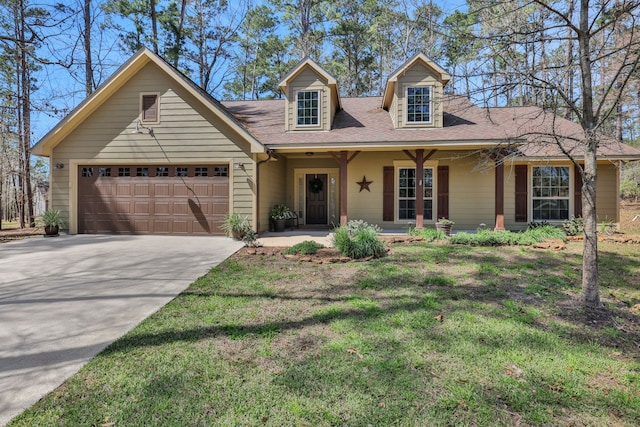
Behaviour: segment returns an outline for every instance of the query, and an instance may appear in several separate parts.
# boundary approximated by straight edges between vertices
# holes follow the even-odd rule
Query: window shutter
[[[583,185],[582,176],[579,170],[574,166],[574,217],[582,217],[582,187]]]
[[[385,166],[383,169],[383,221],[394,221],[394,178],[395,170],[393,166]]]
[[[141,118],[143,122],[157,122],[158,120],[157,95],[142,95],[142,107]]]
[[[527,184],[528,169],[527,165],[515,165],[515,222],[527,222],[528,216],[528,182]]]
[[[437,211],[437,219],[444,218],[449,218],[449,166],[438,166],[437,171],[437,204],[438,202]]]

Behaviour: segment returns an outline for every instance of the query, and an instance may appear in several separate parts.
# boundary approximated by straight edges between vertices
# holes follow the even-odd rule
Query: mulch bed
[[[9,241],[16,240],[37,236],[41,236],[45,233],[42,227],[34,227],[32,228],[23,228],[25,229],[16,228],[4,229],[0,230],[0,243],[4,243]]]

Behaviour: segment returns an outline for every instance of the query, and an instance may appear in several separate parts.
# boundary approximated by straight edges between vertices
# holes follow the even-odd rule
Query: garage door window
[[[208,176],[208,168],[206,167],[196,167],[195,170],[194,176],[199,177],[204,177]]]
[[[118,170],[118,176],[121,177],[129,177],[130,175],[130,168],[128,167],[120,167]]]
[[[111,168],[107,167],[102,167],[100,168],[99,169],[99,177],[110,177],[111,175]]]
[[[83,167],[81,171],[81,176],[84,177],[93,177],[93,168],[91,167]]]
[[[156,170],[156,176],[159,177],[168,177],[169,175],[169,168],[167,167],[157,167]]]
[[[186,167],[176,167],[175,170],[175,176],[178,177],[187,177],[188,175],[188,168]]]
[[[228,176],[228,167],[226,166],[216,166],[214,169],[214,176],[221,177],[225,176],[224,177]]]
[[[138,167],[136,172],[136,176],[141,177],[148,177],[149,175],[149,168],[147,167]]]

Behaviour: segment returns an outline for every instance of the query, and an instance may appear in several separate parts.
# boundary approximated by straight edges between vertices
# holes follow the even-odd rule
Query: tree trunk
[[[583,99],[582,108],[582,125],[585,135],[585,148],[582,198],[585,240],[583,254],[582,296],[585,306],[589,308],[595,308],[600,306],[600,300],[598,278],[597,224],[596,209],[596,155],[598,142],[595,128],[596,120],[593,108],[592,63],[591,59],[589,25],[589,0],[581,0],[580,9],[580,21],[578,35],[578,41],[580,60],[581,83]]]
[[[83,36],[84,42],[85,64],[85,87],[86,95],[89,96],[93,91],[94,86],[93,77],[91,49],[91,0],[84,0],[84,7],[83,11],[84,23],[84,32]]]
[[[152,29],[152,41],[154,53],[159,54],[158,43],[157,17],[156,6],[156,0],[150,0],[150,14]]]
[[[583,300],[586,306],[590,308],[596,308],[600,306],[600,299],[598,277],[598,252],[597,229],[596,200],[596,183],[597,173],[596,154],[595,150],[597,141],[594,134],[588,136],[589,140],[589,149],[585,156],[582,193],[582,204],[585,236],[583,254],[583,271],[582,284]]]

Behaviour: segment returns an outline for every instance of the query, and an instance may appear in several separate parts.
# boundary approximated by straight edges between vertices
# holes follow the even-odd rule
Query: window
[[[110,177],[111,175],[111,168],[109,167],[100,167],[99,170],[99,177]]]
[[[569,167],[546,166],[542,167],[533,167],[532,192],[533,221],[546,220],[567,220],[569,216],[570,184],[569,173]]]
[[[407,115],[406,119],[408,124],[421,123],[426,123],[431,122],[431,87],[427,86],[422,86],[418,87],[408,87],[406,97],[407,111]]]
[[[149,175],[149,168],[147,167],[138,167],[136,171],[136,176],[141,177],[148,177]]]
[[[129,177],[130,175],[130,168],[128,167],[119,167],[118,172],[118,176],[121,177]]]
[[[188,168],[186,167],[176,167],[175,170],[175,176],[178,177],[187,177],[188,175]]]
[[[398,182],[398,220],[415,220],[416,216],[416,168],[398,168],[399,177]],[[424,168],[424,220],[433,220],[433,168]]]
[[[319,125],[319,91],[299,91],[297,94],[297,126],[310,126]]]
[[[81,170],[81,176],[84,177],[93,177],[93,168],[91,167],[83,167]]]
[[[159,105],[158,101],[159,95],[157,94],[141,94],[141,115],[140,120],[144,123],[155,123],[159,122]]]
[[[220,177],[224,177],[228,176],[228,166],[217,166],[215,167],[214,168],[214,176]]]
[[[169,168],[167,167],[157,167],[156,170],[156,177],[168,177],[169,175]]]
[[[199,177],[204,177],[208,176],[208,168],[206,167],[195,167],[195,171],[194,176]]]

